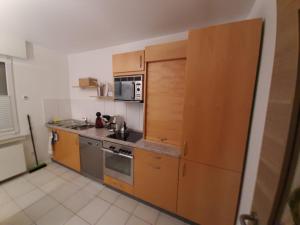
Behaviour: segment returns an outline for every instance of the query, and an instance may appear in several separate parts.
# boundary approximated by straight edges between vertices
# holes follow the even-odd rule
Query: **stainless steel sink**
[[[83,130],[87,129],[92,128],[95,126],[91,124],[85,124],[83,125],[73,125],[65,128],[67,128],[77,130]]]
[[[87,124],[83,121],[71,119],[69,120],[63,120],[56,123],[51,123],[54,125],[65,128],[77,130],[83,130],[91,128],[95,127],[94,126],[93,124]],[[51,124],[50,122],[49,124]]]

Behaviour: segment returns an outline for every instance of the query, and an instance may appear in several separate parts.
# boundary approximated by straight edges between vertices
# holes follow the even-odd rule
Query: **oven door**
[[[135,99],[135,83],[132,81],[121,81],[122,78],[118,78],[118,79],[119,80],[115,79],[115,87],[114,92],[115,100],[130,101],[134,101]]]
[[[113,151],[103,148],[104,154],[104,175],[106,175],[120,180],[132,185],[133,183],[133,156],[126,155],[118,153],[114,153]]]

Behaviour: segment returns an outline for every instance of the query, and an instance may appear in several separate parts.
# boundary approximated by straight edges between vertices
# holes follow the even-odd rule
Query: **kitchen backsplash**
[[[87,117],[90,122],[95,122],[96,117],[95,113],[99,111],[103,114],[115,115],[119,115],[123,116],[129,128],[141,131],[143,130],[143,117],[144,119],[143,110],[143,104],[139,103],[133,103],[117,102],[105,100],[100,100],[91,98],[91,99],[43,99],[45,123],[54,118],[65,119],[73,118],[82,120],[83,117]]]
[[[71,103],[70,99],[43,99],[44,119],[44,121],[45,123],[54,118],[65,119],[72,118]]]
[[[107,100],[89,99],[72,99],[71,101],[72,113],[72,117],[76,119],[82,119],[83,117],[87,117],[89,121],[94,122],[96,118],[96,112],[101,112],[102,114],[115,115],[119,115],[123,116],[129,128],[142,131],[143,129],[143,104],[139,103],[134,103],[116,102]]]

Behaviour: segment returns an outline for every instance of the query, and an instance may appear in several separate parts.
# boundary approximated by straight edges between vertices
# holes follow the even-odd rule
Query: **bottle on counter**
[[[99,112],[97,112],[96,115],[97,116],[95,124],[95,128],[103,128],[104,126],[101,116],[101,113]]]

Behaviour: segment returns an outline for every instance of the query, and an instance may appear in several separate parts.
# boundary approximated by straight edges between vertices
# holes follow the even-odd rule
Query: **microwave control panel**
[[[135,81],[135,100],[141,100],[142,102],[143,98],[143,93],[142,89],[143,91],[142,81]]]

